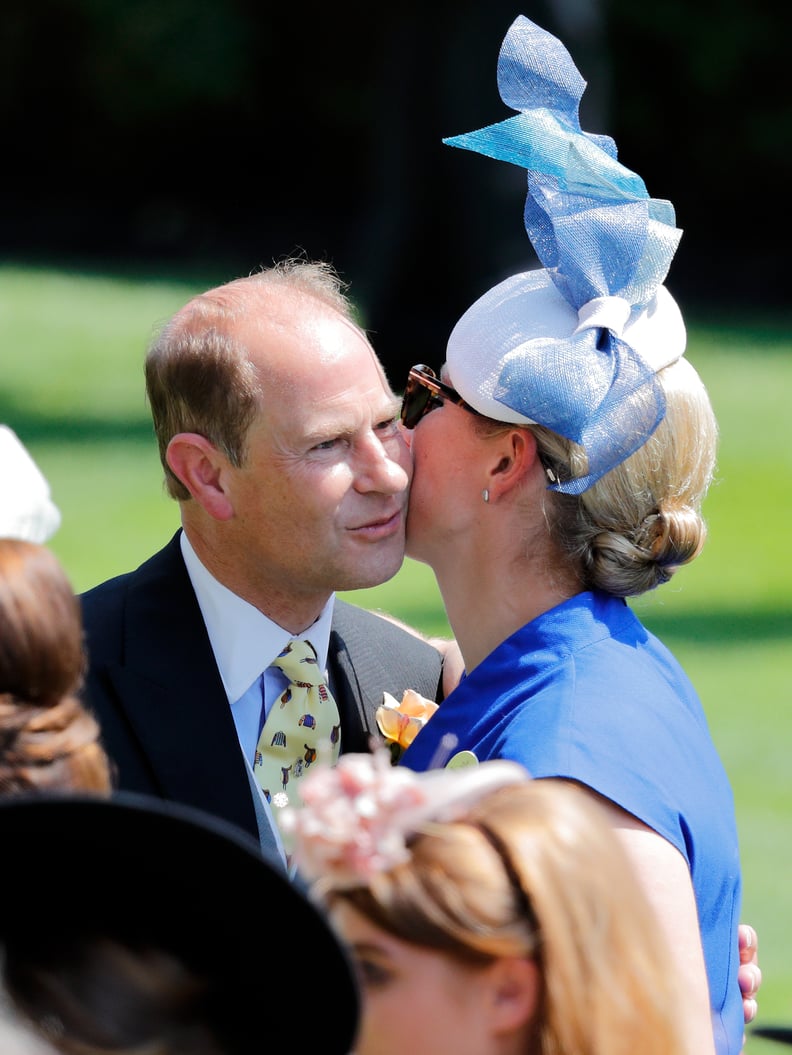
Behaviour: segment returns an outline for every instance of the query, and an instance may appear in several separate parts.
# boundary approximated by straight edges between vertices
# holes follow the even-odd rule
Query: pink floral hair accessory
[[[528,780],[528,772],[518,763],[505,760],[491,760],[469,768],[433,770],[421,774],[392,764],[388,748],[381,748],[370,754],[343,754],[334,766],[314,766],[299,782],[300,805],[287,805],[278,816],[286,847],[299,872],[309,881],[326,880],[338,888],[365,885],[377,873],[389,870],[409,859],[408,837],[420,829],[425,822],[451,820],[484,795],[498,787]]]

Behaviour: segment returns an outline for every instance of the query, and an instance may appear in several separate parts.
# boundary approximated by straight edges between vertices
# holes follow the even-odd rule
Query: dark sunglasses
[[[422,418],[431,411],[441,406],[444,401],[451,402],[478,416],[483,416],[465,401],[454,388],[440,380],[432,369],[425,365],[419,363],[410,369],[403,397],[400,415],[401,421],[405,428],[412,430]]]

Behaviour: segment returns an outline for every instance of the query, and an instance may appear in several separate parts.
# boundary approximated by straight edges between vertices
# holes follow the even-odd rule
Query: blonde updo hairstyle
[[[715,471],[718,429],[708,393],[694,367],[682,357],[658,373],[666,398],[666,416],[644,445],[577,497],[549,490],[545,493],[545,518],[554,541],[571,560],[584,589],[597,588],[619,597],[640,595],[668,581],[680,566],[691,562],[703,549],[708,529],[700,511]],[[585,475],[588,466],[583,448],[540,425],[514,426],[478,416],[474,426],[483,434],[523,426],[535,436],[540,460],[562,481]]]

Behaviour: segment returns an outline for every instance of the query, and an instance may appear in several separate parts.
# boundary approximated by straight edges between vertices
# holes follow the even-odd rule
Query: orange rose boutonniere
[[[437,703],[424,697],[415,691],[408,689],[403,694],[401,702],[387,692],[383,692],[383,704],[377,709],[376,718],[378,726],[391,752],[391,761],[396,763],[437,709]]]

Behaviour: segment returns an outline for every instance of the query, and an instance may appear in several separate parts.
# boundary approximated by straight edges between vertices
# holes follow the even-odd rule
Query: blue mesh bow
[[[528,190],[523,221],[536,253],[562,297],[576,310],[598,297],[618,297],[628,302],[635,315],[651,301],[665,277],[681,237],[671,202],[649,198],[643,179],[618,162],[615,142],[609,137],[582,132],[577,109],[586,85],[562,42],[521,15],[513,22],[500,50],[497,81],[502,99],[517,115],[473,132],[444,139],[445,143],[513,163],[527,170]],[[584,446],[590,462],[587,477],[556,486],[558,490],[579,493],[640,447],[656,428],[665,413],[664,395],[652,368],[614,330],[589,328],[560,341],[531,340],[528,332],[518,354],[505,357],[495,399]]]

